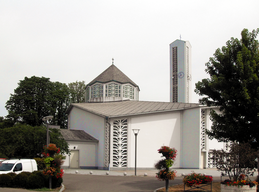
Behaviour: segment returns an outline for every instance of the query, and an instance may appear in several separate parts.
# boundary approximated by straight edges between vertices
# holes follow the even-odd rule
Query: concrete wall
[[[154,168],[154,164],[161,159],[161,154],[157,153],[159,148],[164,145],[169,146],[178,150],[178,155],[175,162],[174,167],[180,167],[180,154],[179,156],[180,150],[180,112],[171,112],[169,113],[144,115],[132,117],[128,118],[128,167],[133,168],[135,167],[135,136],[133,133],[132,129],[140,129],[139,133],[137,137],[137,168]]]
[[[184,111],[183,114],[182,125],[182,129],[181,136],[182,140],[181,144],[182,146],[181,151],[182,149],[181,158],[181,163],[180,167],[183,168],[202,168],[200,167],[201,155],[201,139],[200,134],[201,136],[200,129],[200,108],[195,108],[197,109],[192,109]]]
[[[103,169],[104,167],[104,161],[105,137],[105,122],[104,118],[93,114],[82,110],[75,107],[73,107],[69,115],[69,129],[83,130],[92,136],[99,140],[98,147],[97,149],[98,153],[96,165],[97,165],[99,169]]]
[[[78,150],[79,152],[79,167],[82,168],[89,168],[94,169],[92,168],[97,168],[97,158],[98,154],[97,153],[98,143],[92,142],[82,142],[72,141],[68,141],[69,146],[69,150]],[[66,154],[66,158],[62,166],[65,167],[70,167],[70,156]]]
[[[223,142],[219,142],[215,139],[210,140],[209,138],[208,140],[208,150],[216,149],[217,150],[224,149],[224,147],[225,143]],[[207,109],[207,118],[208,126],[208,130],[211,130],[212,122],[210,119],[209,112],[210,114],[210,109]],[[220,113],[218,109],[213,109],[218,113]]]

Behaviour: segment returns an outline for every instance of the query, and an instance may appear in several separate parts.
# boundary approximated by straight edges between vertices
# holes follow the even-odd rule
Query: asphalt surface
[[[65,192],[145,192],[152,192],[159,188],[164,187],[165,185],[164,181],[159,181],[155,176],[156,170],[153,169],[149,170],[138,170],[136,177],[133,170],[123,171],[109,171],[97,170],[75,169],[65,169],[65,173],[63,177],[63,183],[65,187]],[[182,174],[188,174],[192,172],[203,173],[208,175],[212,175],[214,180],[219,180],[220,173],[215,170],[209,169],[201,170],[203,169],[193,169],[195,170],[187,169],[177,169],[177,176],[174,180],[169,182],[169,185],[178,184],[182,183],[183,178]],[[30,191],[25,189],[5,188],[0,188],[1,192],[23,192]]]
[[[88,175],[84,175],[66,174],[68,175],[64,175],[64,178],[65,192],[121,192],[152,192],[156,189],[164,186],[164,182],[158,180],[154,177],[134,176],[114,176]],[[170,184],[182,182],[182,178],[178,178],[173,181],[170,181]]]

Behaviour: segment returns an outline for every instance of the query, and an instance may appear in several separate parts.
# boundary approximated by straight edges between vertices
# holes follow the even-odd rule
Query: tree
[[[66,111],[69,106],[70,102],[69,101],[69,94],[70,94],[68,86],[66,84],[58,82],[54,82],[53,84],[52,82],[53,89],[51,93],[52,93],[51,106],[51,110],[50,114],[53,114],[52,124],[59,125],[61,126],[59,127],[66,128],[67,126],[67,116]]]
[[[3,128],[12,127],[14,124],[14,122],[10,119],[5,118],[1,116],[0,117],[0,129]]]
[[[84,81],[75,81],[77,82],[69,83],[68,85],[70,93],[70,102],[73,103],[80,103],[85,102],[85,91],[86,85]]]
[[[250,176],[254,174],[254,170],[256,166],[256,163],[257,153],[255,149],[251,148],[251,145],[248,143],[232,143],[229,151],[219,150],[212,150],[212,155],[209,159],[211,160],[213,165],[220,171],[223,173],[221,174],[228,176],[230,181],[237,181],[240,174],[242,174]]]
[[[8,128],[0,129],[0,153],[4,154],[9,158],[33,158],[41,155],[43,148],[46,144],[46,126],[37,126],[33,127],[29,125],[20,124],[16,124],[15,126]],[[59,129],[50,129],[50,141],[56,144],[60,149],[62,153],[69,153],[68,146],[67,142],[66,142],[61,134]]]
[[[64,84],[57,82],[50,82],[49,78],[32,76],[31,78],[26,77],[18,83],[18,87],[14,90],[14,94],[11,94],[10,99],[6,103],[6,108],[8,111],[7,117],[17,124],[17,122],[27,124],[33,126],[38,126],[42,124],[42,118],[49,115],[53,115],[54,117],[53,122],[57,125],[59,125],[63,128],[65,128],[67,119],[65,112],[69,104],[69,90],[66,84]]]
[[[19,122],[28,124],[32,126],[36,126],[41,124],[42,122],[41,118],[45,116],[49,115],[50,110],[51,90],[51,83],[49,79],[44,77],[40,78],[34,76],[30,78],[26,77],[18,83],[18,87],[14,90],[14,94],[11,94],[10,98],[6,103],[6,108],[8,112],[8,117],[12,118],[14,122]]]
[[[212,120],[212,124],[211,131],[207,130],[208,136],[211,138],[215,138],[220,141],[229,141],[245,142],[252,141],[253,147],[259,147],[259,131],[258,127],[259,121],[258,113],[259,109],[259,43],[256,39],[259,29],[250,32],[245,28],[241,33],[241,39],[231,38],[221,49],[217,49],[213,57],[210,58],[208,63],[206,63],[206,71],[210,76],[211,78],[203,79],[196,84],[195,92],[204,97],[199,101],[203,104],[210,106],[219,106],[219,113],[212,110],[211,114]]]

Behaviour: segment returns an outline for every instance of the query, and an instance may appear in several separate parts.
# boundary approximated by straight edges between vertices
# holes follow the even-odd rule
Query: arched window
[[[103,85],[101,84],[96,84],[92,86],[91,87],[91,98],[96,98],[103,97]]]
[[[105,90],[106,94],[106,97],[121,97],[121,85],[116,83],[110,83],[106,85],[106,92]]]
[[[130,85],[124,85],[123,88],[123,97],[125,98],[134,99],[134,87]]]

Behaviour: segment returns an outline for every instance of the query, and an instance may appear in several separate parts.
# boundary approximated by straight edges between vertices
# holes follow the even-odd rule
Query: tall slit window
[[[173,71],[173,102],[178,102],[178,69],[177,54],[177,47],[173,47],[172,49],[173,61],[172,59]]]

